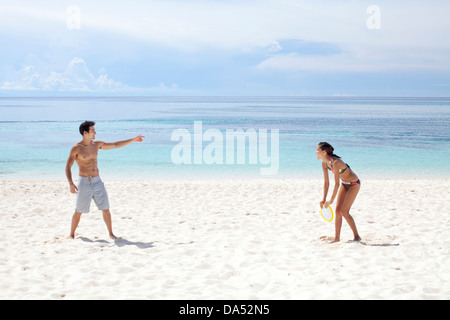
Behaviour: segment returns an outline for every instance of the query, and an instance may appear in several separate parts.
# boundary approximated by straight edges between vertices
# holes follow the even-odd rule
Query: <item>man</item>
[[[96,133],[94,126],[96,122],[86,121],[80,125],[79,131],[83,138],[80,142],[73,146],[67,161],[65,170],[68,181],[70,185],[70,192],[76,194],[76,208],[72,220],[70,238],[74,239],[76,229],[80,220],[82,213],[89,213],[91,201],[93,199],[98,209],[102,210],[103,216],[105,222],[111,239],[116,239],[112,229],[112,221],[109,206],[109,202],[107,193],[103,183],[99,176],[99,170],[97,166],[98,149],[109,150],[123,147],[134,142],[142,142],[145,137],[140,135],[132,139],[114,142],[115,143],[107,143],[100,141],[94,141]],[[71,168],[75,160],[79,168],[79,178],[77,186],[72,182]]]

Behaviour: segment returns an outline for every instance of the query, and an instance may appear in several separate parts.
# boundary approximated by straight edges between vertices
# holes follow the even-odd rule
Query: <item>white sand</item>
[[[321,199],[322,180],[280,180],[110,181],[104,176],[110,199],[115,234],[124,238],[116,242],[109,240],[101,214],[92,202],[91,213],[83,215],[74,240],[68,239],[75,198],[64,181],[0,181],[0,299],[450,299],[450,219],[449,198],[450,180],[363,180],[362,189],[351,211],[364,243],[348,243],[352,238],[351,230],[344,220],[340,244],[327,244],[334,235],[334,224],[322,220],[318,204]]]

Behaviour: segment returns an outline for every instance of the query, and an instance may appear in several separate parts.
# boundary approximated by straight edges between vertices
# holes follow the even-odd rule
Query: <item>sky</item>
[[[369,0],[155,0],[85,0],[0,1],[0,96],[274,96],[450,96],[450,1],[446,0]]]

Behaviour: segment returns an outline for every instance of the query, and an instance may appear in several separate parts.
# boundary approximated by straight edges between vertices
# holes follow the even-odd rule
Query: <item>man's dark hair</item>
[[[89,133],[89,131],[90,127],[95,125],[95,122],[91,121],[86,121],[84,122],[80,125],[79,130],[81,135],[84,136],[84,133],[85,131]]]

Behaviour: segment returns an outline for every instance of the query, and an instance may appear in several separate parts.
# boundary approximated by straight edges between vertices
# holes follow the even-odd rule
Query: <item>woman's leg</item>
[[[340,240],[340,235],[342,224],[342,211],[341,209],[347,194],[347,188],[346,188],[341,185],[338,193],[335,212],[335,238],[333,242],[332,240],[332,243],[341,241]]]
[[[333,242],[337,242],[340,240],[342,224],[342,217],[344,217],[350,227],[353,231],[354,241],[359,241],[361,239],[356,228],[356,224],[354,219],[350,214],[350,209],[352,206],[361,187],[358,183],[348,188],[342,186],[340,187],[336,205],[335,237]]]
[[[339,211],[339,215],[344,217],[352,230],[354,235],[354,241],[358,241],[361,240],[361,239],[358,233],[355,222],[353,218],[350,214],[350,209],[353,204],[360,189],[360,184],[356,184],[349,187],[346,193],[346,195],[342,204],[338,211]]]

